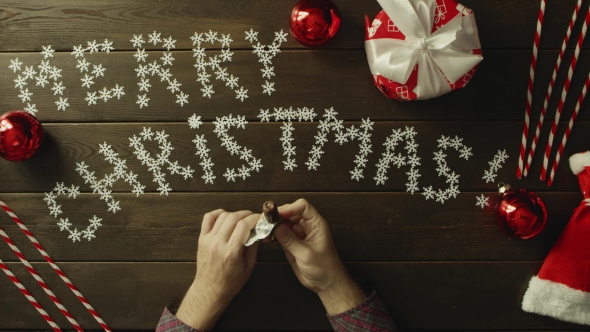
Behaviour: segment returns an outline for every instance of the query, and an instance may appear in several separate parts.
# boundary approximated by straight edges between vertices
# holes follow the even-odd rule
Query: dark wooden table
[[[179,302],[195,273],[194,257],[202,214],[215,208],[258,210],[265,199],[286,203],[305,196],[329,221],[338,249],[352,274],[365,289],[378,291],[399,326],[406,330],[580,330],[584,327],[522,312],[519,305],[530,278],[535,274],[581,198],[577,182],[564,159],[551,189],[538,180],[542,156],[536,155],[529,178],[518,181],[515,177],[538,0],[466,0],[461,2],[475,12],[485,58],[468,87],[432,100],[403,103],[386,99],[372,84],[364,50],[364,14],[372,18],[380,9],[376,1],[337,0],[344,22],[335,42],[320,50],[303,49],[290,35],[274,61],[276,90],[270,97],[262,94],[258,60],[243,32],[255,28],[263,45],[271,43],[275,31],[288,30],[288,16],[295,1],[169,1],[142,0],[73,2],[69,1],[7,0],[0,7],[0,111],[23,109],[9,61],[17,57],[27,66],[41,64],[41,46],[50,45],[57,50],[50,63],[63,69],[63,80],[70,106],[65,112],[57,111],[52,90],[28,83],[47,136],[40,154],[25,163],[1,161],[0,195],[14,210],[113,329],[154,329],[164,306]],[[321,302],[298,283],[279,246],[261,246],[254,275],[217,324],[220,330],[330,330]],[[308,171],[305,164],[318,124],[294,122],[298,167],[292,172],[283,170],[280,122],[259,123],[259,110],[290,106],[313,108],[320,118],[325,108],[334,107],[345,126],[356,125],[367,116],[375,122],[365,178],[357,182],[349,178],[359,143],[336,144],[331,133],[318,171]],[[450,153],[449,166],[460,175],[460,195],[443,205],[405,192],[407,167],[389,169],[386,185],[377,185],[372,178],[386,138],[394,128],[416,127],[422,187],[446,188],[443,178],[437,177],[432,156],[441,135],[462,137],[475,155],[467,162]],[[528,241],[510,240],[496,229],[493,218],[496,184],[481,180],[488,161],[502,148],[511,155],[496,179],[539,192],[551,213],[548,226],[540,236]],[[171,72],[190,96],[188,104],[181,108],[159,80],[153,79],[149,107],[138,108],[135,50],[129,41],[134,34],[146,36],[155,30],[177,40]],[[236,101],[234,91],[213,80],[216,92],[211,99],[201,97],[189,36],[210,30],[232,35],[233,61],[226,66],[250,92],[245,102]],[[170,158],[196,170],[194,178],[166,177],[174,191],[162,197],[147,168],[136,159],[127,138],[140,133],[143,127],[166,131],[174,148]],[[99,152],[99,144],[108,142],[147,187],[145,194],[137,198],[123,181],[115,183],[113,197],[121,202],[121,210],[113,215],[74,169],[82,160],[101,177],[114,169]],[[537,114],[576,0],[548,1],[534,96]],[[115,52],[84,55],[91,63],[102,63],[107,70],[94,87],[125,85],[126,96],[88,107],[71,47],[104,38],[114,42]],[[0,224],[85,329],[100,328],[6,214],[0,217]],[[239,167],[242,162],[221,146],[212,121],[229,113],[247,118],[246,130],[230,129],[239,144],[249,147],[265,166],[245,181],[227,182],[223,176],[226,168]],[[60,196],[59,203],[74,227],[84,229],[94,213],[104,218],[92,241],[71,242],[56,224],[42,197],[58,183],[80,186],[83,193],[75,200]],[[0,276],[0,329],[48,329],[44,321],[7,278]],[[0,246],[0,256],[31,291],[62,328],[71,328],[5,244]],[[205,184],[192,141],[196,133],[206,135],[217,178],[213,184]],[[590,108],[586,102],[563,156],[588,149]],[[562,119],[567,122],[590,65],[585,44]],[[206,122],[198,131],[188,128],[187,118],[196,112]],[[475,206],[475,197],[483,193],[492,197],[490,206],[482,210]],[[145,44],[150,61],[161,57],[162,47]],[[266,319],[256,316],[262,306],[266,312]],[[155,155],[157,146],[146,144],[146,148]],[[560,90],[565,77],[561,72],[557,84]],[[217,45],[208,54],[220,53]]]

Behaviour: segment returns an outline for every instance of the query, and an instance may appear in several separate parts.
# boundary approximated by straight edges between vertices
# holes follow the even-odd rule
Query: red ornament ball
[[[547,219],[547,211],[543,201],[535,192],[529,192],[523,189],[513,189],[508,185],[504,185],[498,190],[501,197],[495,208],[495,218],[498,228],[503,232],[510,237],[518,239],[529,239],[536,236],[544,229]]]
[[[31,157],[38,149],[44,137],[44,132],[41,123],[32,115],[28,113],[20,111],[14,111],[0,115],[0,157],[12,161],[23,161]]]
[[[303,45],[307,47],[320,47],[330,42],[336,35],[339,30],[341,22],[339,10],[333,2],[329,0],[300,0],[292,10],[290,22],[290,27],[293,37]]]

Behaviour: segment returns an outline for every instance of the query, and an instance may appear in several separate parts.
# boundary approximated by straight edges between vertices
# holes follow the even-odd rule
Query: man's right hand
[[[341,313],[354,307],[366,299],[366,296],[350,276],[346,270],[335,248],[329,227],[326,221],[316,210],[313,206],[302,198],[293,203],[284,205],[278,208],[279,213],[284,221],[274,230],[274,234],[286,253],[287,258],[300,282],[307,288],[317,293],[322,301],[329,315]]]

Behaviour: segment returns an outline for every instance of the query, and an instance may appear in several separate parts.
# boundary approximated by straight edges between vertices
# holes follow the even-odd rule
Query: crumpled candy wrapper
[[[248,239],[244,246],[249,246],[257,241],[265,238],[270,235],[274,227],[278,222],[273,224],[271,219],[266,217],[267,215],[263,213],[261,216],[254,229],[252,229]]]
[[[470,81],[479,63],[483,58],[475,19],[472,11],[452,0],[377,0],[383,9],[370,25],[366,16],[366,37],[365,48],[374,83],[387,97],[403,101],[430,99],[463,87]]]

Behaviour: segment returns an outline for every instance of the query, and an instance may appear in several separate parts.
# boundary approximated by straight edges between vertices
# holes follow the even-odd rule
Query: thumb
[[[245,248],[245,257],[246,265],[250,271],[253,269],[256,263],[259,244],[258,240],[257,242],[256,242],[250,246]]]
[[[273,233],[276,238],[286,251],[290,253],[296,257],[305,250],[303,241],[296,236],[286,224],[280,223],[276,228]]]

